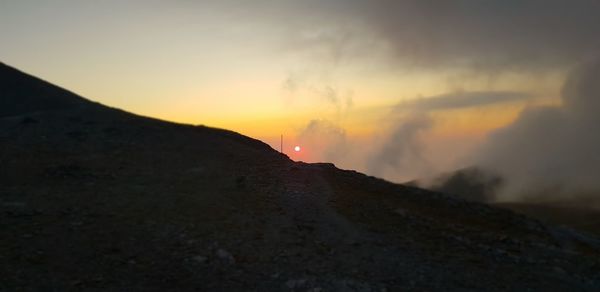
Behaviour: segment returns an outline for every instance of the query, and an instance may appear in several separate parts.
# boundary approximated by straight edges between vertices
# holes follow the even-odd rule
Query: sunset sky
[[[306,1],[65,1],[0,0],[0,61],[73,91],[89,99],[139,114],[172,121],[231,129],[264,141],[278,149],[280,133],[284,135],[286,153],[295,160],[335,162],[340,167],[354,169],[400,181],[468,165],[470,155],[494,130],[511,124],[523,109],[543,105],[561,107],[561,89],[570,71],[579,64],[596,57],[600,51],[600,1],[578,1],[358,1],[354,0]],[[302,145],[302,152],[293,152],[294,145]]]

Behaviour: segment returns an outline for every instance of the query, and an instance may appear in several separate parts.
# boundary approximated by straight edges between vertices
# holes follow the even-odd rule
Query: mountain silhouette
[[[0,277],[0,291],[39,290],[164,291],[349,291],[446,290],[597,290],[600,286],[600,246],[596,238],[565,228],[548,225],[513,212],[435,192],[389,182],[324,163],[310,164],[292,161],[263,142],[227,130],[172,123],[133,114],[96,103],[3,64],[0,68]]]
[[[0,117],[19,115],[39,111],[66,109],[88,106],[91,102],[70,92],[31,76],[24,74],[13,68],[0,63],[0,87],[0,96],[3,96],[0,100]]]

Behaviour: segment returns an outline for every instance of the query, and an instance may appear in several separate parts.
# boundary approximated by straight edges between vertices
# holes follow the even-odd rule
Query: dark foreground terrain
[[[228,131],[199,126],[180,125],[137,116],[91,102],[0,63],[0,291],[67,291],[71,290],[124,291],[378,291],[429,290],[481,290],[598,291],[600,287],[600,245],[595,238],[567,229],[544,224],[513,212],[420,189],[391,183],[355,172],[340,170],[329,164],[308,164],[291,161],[262,142]]]

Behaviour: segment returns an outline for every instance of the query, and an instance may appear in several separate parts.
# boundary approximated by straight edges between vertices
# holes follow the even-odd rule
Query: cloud
[[[340,98],[337,90],[331,86],[325,86],[321,92],[320,90],[320,95],[324,97],[327,101],[333,104],[339,104]]]
[[[473,92],[458,92],[450,93],[424,98],[420,98],[400,103],[396,106],[396,110],[401,111],[411,110],[412,111],[423,111],[444,110],[482,106],[524,100],[530,98],[530,95],[521,92],[499,91],[475,91]]]
[[[321,88],[313,88],[312,90],[324,99],[328,103],[336,108],[337,114],[339,116],[344,113],[351,109],[353,105],[353,91],[349,89],[344,92],[342,92],[336,87],[329,85],[325,85]]]
[[[303,84],[304,81],[297,76],[292,74],[289,74],[282,83],[282,89],[287,92],[293,95],[294,94],[298,91]]]
[[[298,142],[308,151],[311,151],[311,159],[315,161],[325,161],[335,163],[339,163],[346,159],[349,150],[347,138],[345,130],[331,121],[314,119],[309,121],[305,127],[300,132],[297,137]]]
[[[595,54],[600,46],[600,40],[596,37],[600,32],[600,20],[597,16],[600,6],[600,1],[561,1],[557,0],[543,1],[537,0],[479,1],[466,0],[450,1],[416,1],[384,1],[364,3],[362,9],[367,24],[382,37],[396,58],[415,65],[433,67],[440,65],[461,66],[470,66],[497,70],[502,69],[527,69],[568,64],[584,56]]]
[[[352,66],[352,75],[342,74],[337,76],[353,76],[385,69],[409,72],[413,69],[428,71],[441,78],[447,73],[458,72],[470,77],[482,73],[526,72],[539,81],[550,74],[565,72],[575,64],[598,55],[600,51],[600,1],[526,0],[485,1],[469,0],[440,1],[428,0],[385,0],[363,1],[358,0],[254,1],[224,1],[214,4],[231,15],[231,19],[260,27],[262,33],[279,42],[277,54],[284,52],[292,61],[291,69],[308,68],[316,75],[325,72],[342,71]],[[474,163],[497,169],[509,178],[505,194],[515,194],[528,188],[542,188],[553,187],[587,189],[595,189],[600,162],[595,150],[600,148],[599,136],[594,126],[598,123],[600,97],[597,65],[587,65],[572,73],[564,86],[561,107],[528,107],[513,124],[492,133],[472,158]],[[432,168],[434,162],[425,158],[424,137],[434,126],[428,113],[436,111],[520,101],[533,97],[519,92],[504,91],[453,92],[399,104],[392,119],[395,124],[376,152],[369,156],[370,173],[378,175],[393,171],[419,173]],[[332,106],[352,103],[343,99],[339,84],[330,80],[316,82],[296,76],[284,80],[283,88],[289,92],[310,91]],[[325,123],[307,124],[306,133],[327,133]],[[340,137],[336,133],[324,136]],[[549,88],[540,88],[541,93]]]
[[[439,111],[483,106],[524,100],[531,97],[527,94],[518,92],[498,91],[478,91],[468,92],[462,91],[415,99],[398,103],[391,110],[390,120],[393,124],[390,131],[384,135],[383,144],[367,158],[368,160],[367,172],[374,175],[390,178],[396,181],[404,181],[416,179],[428,179],[452,162],[446,161],[435,161],[440,158],[437,152],[449,150],[429,146],[425,139],[436,126],[435,121],[431,116],[432,112]]]
[[[418,67],[428,69],[443,67],[467,67],[479,70],[533,70],[569,66],[583,58],[595,55],[600,48],[600,18],[596,16],[600,10],[600,1],[524,0],[487,1],[467,0],[442,1],[426,0],[376,0],[372,1],[344,0],[320,1],[316,0],[290,1],[226,1],[228,10],[236,10],[240,18],[255,22],[263,22],[276,29],[284,41],[284,49],[291,52],[308,53],[319,62],[344,63],[345,59],[369,58],[385,52],[387,63],[394,68]]]
[[[547,199],[568,195],[600,191],[600,131],[596,130],[600,122],[600,61],[594,61],[583,65],[572,72],[563,86],[562,95],[563,106],[559,107],[530,107],[523,111],[515,122],[501,129],[491,133],[487,140],[474,155],[473,162],[477,165],[499,173],[506,178],[507,185],[499,195],[498,200]]]
[[[297,95],[301,94],[313,96],[318,98],[317,102],[322,102],[335,108],[337,116],[336,118],[339,119],[352,108],[354,104],[353,99],[354,92],[350,89],[341,90],[338,86],[331,84],[336,83],[326,78],[317,78],[308,72],[296,73],[289,73],[283,81],[281,86],[285,93],[284,98],[289,101],[292,101]]]
[[[397,126],[393,129],[381,148],[377,151],[373,153],[368,162],[368,173],[378,176],[387,177],[391,176],[405,180],[414,179],[432,172],[431,163],[424,155],[426,150],[422,141],[422,135],[433,126],[433,122],[430,117],[422,113],[418,113],[403,118],[397,122]]]

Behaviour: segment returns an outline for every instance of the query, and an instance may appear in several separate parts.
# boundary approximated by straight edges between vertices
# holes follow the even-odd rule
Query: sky
[[[295,160],[332,162],[343,168],[354,169],[400,182],[493,160],[489,144],[504,129],[513,127],[531,108],[565,108],[564,86],[575,71],[597,59],[600,47],[600,2],[589,0],[560,1],[550,0],[361,1],[355,0],[208,1],[174,0],[170,1],[0,0],[0,61],[59,85],[90,99],[139,114],[172,121],[231,129],[264,141],[279,150],[280,135],[284,136],[284,152]],[[299,152],[292,151],[297,144],[303,149]]]

